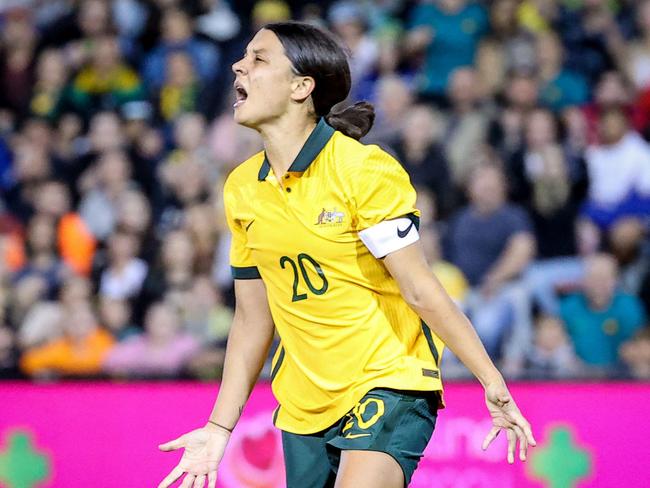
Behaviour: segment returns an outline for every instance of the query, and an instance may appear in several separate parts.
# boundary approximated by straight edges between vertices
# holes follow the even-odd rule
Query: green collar
[[[320,153],[328,142],[336,130],[326,123],[325,119],[321,118],[316,126],[308,138],[288,170],[290,172],[305,172],[309,166]],[[264,160],[258,175],[258,181],[264,181],[267,177],[271,168],[265,153]]]

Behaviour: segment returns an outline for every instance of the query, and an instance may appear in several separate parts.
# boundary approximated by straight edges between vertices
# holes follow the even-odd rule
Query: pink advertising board
[[[539,446],[533,450],[528,463],[509,466],[505,461],[505,439],[499,439],[486,453],[480,450],[481,442],[490,425],[483,403],[481,387],[471,384],[449,384],[446,389],[447,410],[441,411],[433,439],[410,487],[463,488],[575,487],[632,488],[650,486],[650,445],[649,441],[650,384],[547,384],[513,384],[511,388],[533,425]],[[154,487],[174,465],[180,455],[159,452],[156,446],[202,424],[206,419],[217,391],[217,385],[187,383],[157,384],[68,383],[49,385],[22,383],[0,383],[0,486],[7,488],[57,487],[133,488]],[[219,486],[226,488],[281,488],[284,482],[280,436],[270,422],[275,403],[268,385],[262,383],[255,390],[234,435],[220,469]]]

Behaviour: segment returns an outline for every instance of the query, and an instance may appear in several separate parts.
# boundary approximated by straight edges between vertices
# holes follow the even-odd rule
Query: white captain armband
[[[379,259],[384,257],[389,254],[414,243],[419,240],[419,235],[415,221],[407,217],[403,217],[395,219],[383,221],[358,233],[362,241],[372,254]]]

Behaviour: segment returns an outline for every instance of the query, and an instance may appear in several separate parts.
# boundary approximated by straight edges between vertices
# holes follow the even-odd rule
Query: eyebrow
[[[267,50],[263,48],[252,48],[254,49],[250,49],[250,50],[253,54],[263,54],[267,53]],[[244,52],[244,56],[249,51],[249,49],[245,49]]]

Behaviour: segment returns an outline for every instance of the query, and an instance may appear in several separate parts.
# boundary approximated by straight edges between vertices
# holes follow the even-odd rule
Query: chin
[[[244,114],[241,109],[235,109],[233,116],[234,121],[238,124],[251,129],[256,129],[258,125],[257,121],[253,118]]]

